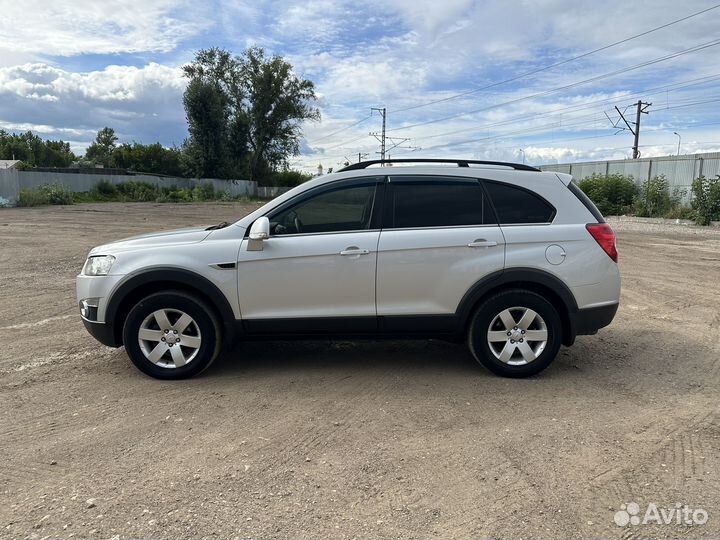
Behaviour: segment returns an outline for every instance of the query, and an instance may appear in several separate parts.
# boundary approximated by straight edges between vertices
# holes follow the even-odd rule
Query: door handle
[[[493,241],[489,241],[485,239],[481,238],[479,238],[474,241],[469,243],[467,247],[492,247],[497,246],[497,242]]]
[[[369,254],[369,250],[365,249],[361,249],[355,246],[351,246],[338,253],[342,256],[365,255]]]

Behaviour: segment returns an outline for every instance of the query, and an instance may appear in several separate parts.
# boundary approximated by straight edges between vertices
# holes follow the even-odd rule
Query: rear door
[[[434,176],[403,176],[390,176],[378,248],[377,291],[377,312],[379,316],[438,315],[454,314],[463,296],[473,284],[488,274],[503,269],[505,240],[479,180],[469,178]]]

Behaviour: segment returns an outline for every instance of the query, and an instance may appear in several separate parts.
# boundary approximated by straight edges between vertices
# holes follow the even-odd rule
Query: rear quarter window
[[[573,179],[568,185],[568,187],[572,193],[576,196],[599,223],[606,223],[602,215],[598,209],[587,195],[577,185]]]
[[[483,182],[497,214],[499,224],[518,224],[551,223],[555,216],[557,210],[540,196],[524,188],[500,182],[490,181]]]

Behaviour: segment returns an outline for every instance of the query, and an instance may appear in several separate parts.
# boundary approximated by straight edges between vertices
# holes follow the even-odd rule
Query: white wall
[[[19,199],[19,190],[18,171],[14,169],[0,169],[0,207],[5,206],[12,206],[16,205]]]
[[[6,200],[11,206],[18,203],[20,189],[37,188],[43,185],[61,184],[73,192],[85,192],[89,191],[102,180],[115,184],[133,181],[149,183],[156,186],[189,188],[200,185],[211,184],[217,192],[228,192],[232,197],[246,196],[250,197],[258,195],[258,189],[257,182],[246,180],[196,179],[166,177],[142,174],[134,175],[116,175],[104,174],[99,171],[88,174],[51,172],[25,171],[20,171],[12,169],[0,169],[0,206]]]

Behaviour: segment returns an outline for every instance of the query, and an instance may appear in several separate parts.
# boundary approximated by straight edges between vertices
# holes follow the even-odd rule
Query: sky
[[[132,0],[93,2],[65,0],[0,0],[0,128],[11,131],[31,130],[42,137],[69,141],[74,151],[81,154],[101,127],[113,126],[121,141],[181,145],[188,133],[181,99],[186,83],[181,70],[198,49],[216,46],[238,53],[255,44],[292,62],[297,75],[314,81],[322,120],[304,123],[300,155],[290,158],[291,167],[312,171],[321,163],[326,170],[348,161],[378,158],[379,143],[370,133],[380,131],[382,118],[373,108],[385,108],[390,157],[451,157],[519,161],[538,164],[630,158],[633,135],[612,125],[623,125],[615,106],[634,122],[634,102],[652,102],[641,122],[640,152],[643,157],[674,154],[685,153],[720,151],[720,7],[660,29],[653,29],[715,6],[712,0],[597,1],[579,0],[363,0],[260,0],[250,1]],[[650,31],[644,35],[607,48],[611,44]]]

